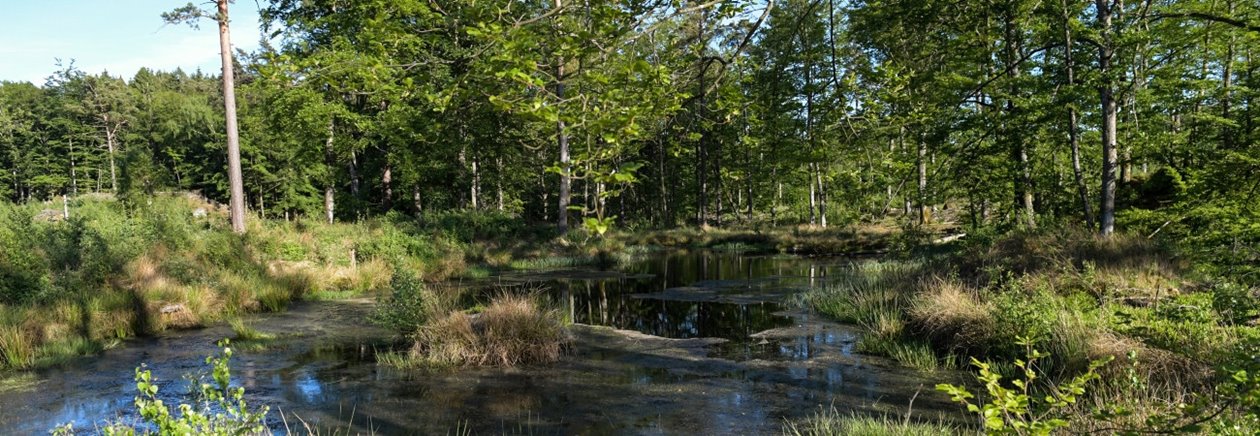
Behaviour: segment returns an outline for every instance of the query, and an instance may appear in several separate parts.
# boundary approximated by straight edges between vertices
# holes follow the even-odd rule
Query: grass
[[[233,341],[264,341],[274,339],[274,335],[262,332],[253,327],[243,319],[238,317],[229,320],[229,325],[234,333]]]
[[[480,313],[472,314],[461,311],[451,311],[443,315],[432,317],[413,333],[415,344],[408,356],[385,355],[382,363],[405,368],[428,364],[440,366],[498,366],[507,367],[528,364],[556,362],[565,351],[571,339],[558,310],[543,306],[535,295],[503,293],[495,297]]]
[[[973,357],[996,364],[998,372],[1011,370],[1005,363],[1021,357],[1016,337],[1031,336],[1039,349],[1050,355],[1039,363],[1051,384],[1084,370],[1091,360],[1113,358],[1100,372],[1111,382],[1081,401],[1091,405],[1122,404],[1137,416],[1165,416],[1197,393],[1213,391],[1213,367],[1227,362],[1242,343],[1260,337],[1260,329],[1247,324],[1260,313],[1247,304],[1251,295],[1235,285],[1197,285],[1188,263],[1169,248],[1140,237],[1121,235],[1106,240],[1076,229],[1054,229],[1035,232],[1016,232],[998,237],[978,236],[956,251],[909,261],[860,261],[834,279],[832,285],[810,291],[803,299],[813,310],[837,320],[862,326],[866,331],[857,348],[862,352],[887,356],[906,366],[927,370],[950,368]],[[1094,420],[1084,408],[1075,412],[1081,426],[1089,427]],[[1124,363],[1134,354],[1142,357],[1132,367]]]
[[[842,413],[834,407],[821,409],[812,416],[800,422],[786,422],[782,433],[789,436],[845,436],[852,435],[875,436],[934,436],[963,434],[959,429],[946,425],[916,422],[903,418],[897,418],[885,415],[879,416],[862,415],[854,413]]]
[[[78,198],[71,201],[72,219],[53,223],[32,219],[41,205],[0,205],[0,369],[26,369],[58,363],[76,355],[90,354],[133,336],[156,334],[168,329],[200,328],[251,312],[284,311],[292,301],[336,299],[375,295],[389,288],[394,269],[416,271],[425,280],[440,280],[462,273],[466,265],[458,243],[432,234],[432,230],[403,219],[383,218],[336,224],[300,220],[292,222],[252,219],[244,237],[231,233],[223,209],[190,194],[158,195],[140,205],[121,202],[107,197]],[[195,208],[209,211],[208,217],[195,217]]]

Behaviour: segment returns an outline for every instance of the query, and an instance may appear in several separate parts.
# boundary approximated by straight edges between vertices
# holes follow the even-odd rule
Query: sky
[[[215,75],[220,68],[217,27],[212,20],[202,20],[199,31],[184,25],[166,25],[159,15],[188,3],[189,0],[0,0],[0,81],[28,81],[40,86],[57,69],[56,60],[71,61],[79,69],[92,74],[108,71],[112,75],[130,79],[142,66],[161,71],[181,68],[190,73],[198,69]],[[237,0],[230,8],[233,47],[253,51],[259,47],[258,3],[254,0]],[[208,0],[192,0],[199,5]]]

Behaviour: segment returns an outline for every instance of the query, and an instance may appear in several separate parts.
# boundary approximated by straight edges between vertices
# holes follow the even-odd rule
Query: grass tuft
[[[822,409],[803,421],[785,423],[783,433],[789,436],[846,436],[851,435],[874,436],[932,436],[961,434],[958,429],[940,424],[914,422],[903,418],[899,419],[885,415],[881,416],[860,415],[855,413],[843,414],[835,407]]]

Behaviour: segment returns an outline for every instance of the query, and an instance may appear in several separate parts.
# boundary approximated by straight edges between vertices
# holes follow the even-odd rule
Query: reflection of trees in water
[[[638,331],[658,336],[674,338],[717,337],[742,339],[753,333],[790,324],[790,318],[773,314],[781,309],[776,303],[762,303],[744,304],[678,301],[630,297],[635,292],[624,287],[624,282],[614,281],[584,281],[576,283],[564,283],[561,293],[575,322],[610,326]]]
[[[784,287],[777,278],[793,278],[813,287],[816,278],[825,278],[828,268],[811,259],[765,257],[701,251],[677,255],[655,256],[626,268],[633,278],[594,280],[561,280],[552,284],[553,294],[561,305],[566,308],[574,322],[617,327],[670,338],[718,337],[732,339],[746,339],[748,335],[772,328],[791,325],[791,318],[773,315],[782,308],[771,302],[744,304],[682,301],[631,297],[635,294],[651,294],[675,288],[694,286],[720,291],[743,291]]]

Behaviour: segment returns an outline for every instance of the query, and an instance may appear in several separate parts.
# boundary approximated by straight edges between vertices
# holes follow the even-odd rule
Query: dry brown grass
[[[557,310],[543,307],[534,296],[505,293],[495,298],[482,313],[471,315],[461,312],[450,312],[446,316],[434,318],[416,333],[411,357],[447,365],[481,365],[509,367],[524,364],[553,362],[559,359],[571,340]]]
[[[1210,391],[1213,373],[1208,366],[1172,352],[1146,346],[1138,341],[1108,332],[1097,337],[1091,348],[1092,358],[1115,357],[1112,362],[1099,369],[1100,379],[1070,412],[1075,429],[1084,432],[1097,432],[1109,429],[1106,433],[1114,433],[1115,428],[1146,428],[1148,418],[1169,418],[1178,411],[1181,405],[1194,403],[1196,392]],[[1131,411],[1131,415],[1118,417],[1106,422],[1097,421],[1094,410],[1108,410],[1118,406]],[[1130,351],[1135,353],[1135,360],[1128,359]]]
[[[6,367],[23,369],[31,366],[34,362],[36,351],[35,341],[30,338],[19,326],[8,326],[0,325],[0,360]]]
[[[991,337],[994,325],[992,304],[980,300],[973,291],[957,280],[935,277],[924,281],[921,286],[922,292],[916,296],[908,312],[912,322],[916,327],[930,336],[934,342],[959,349],[979,349]]]

